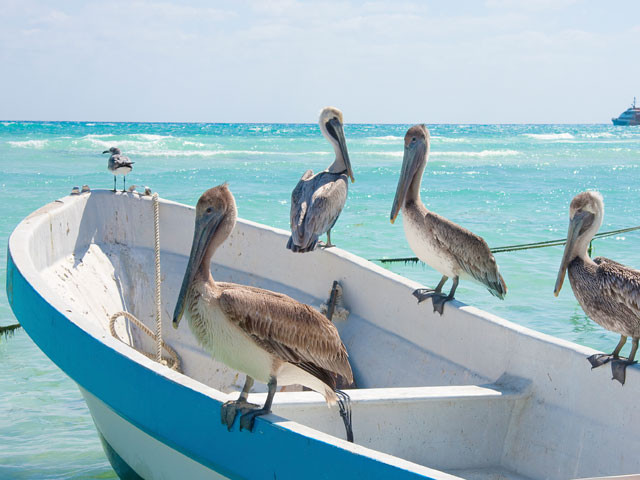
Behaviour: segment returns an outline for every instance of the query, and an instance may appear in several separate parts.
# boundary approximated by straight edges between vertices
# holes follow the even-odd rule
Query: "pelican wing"
[[[304,219],[303,228],[303,241],[306,243],[330,230],[336,222],[346,202],[347,194],[347,181],[345,175],[326,174],[316,176],[315,187],[311,197],[310,205]]]
[[[483,238],[447,219],[432,212],[428,212],[425,218],[428,223],[434,237],[444,251],[448,251],[460,267],[464,271],[477,281],[485,285],[491,294],[502,299],[507,291],[506,283],[500,274],[497,263],[487,244]]]
[[[596,278],[599,286],[602,292],[602,298],[611,298],[624,305],[634,312],[636,317],[640,317],[640,271],[603,257],[598,257],[593,260],[598,266],[596,270]]]
[[[285,361],[298,365],[326,382],[323,370],[343,375],[351,384],[353,377],[346,350],[335,327],[328,319],[312,308],[285,295],[261,289],[230,284],[217,284],[224,288],[220,296],[219,305],[227,316],[264,348]]]
[[[292,233],[292,237],[299,243],[298,227],[302,224],[308,208],[308,202],[307,197],[311,196],[307,192],[309,189],[308,179],[313,176],[313,170],[307,170],[303,175],[292,192],[291,199],[290,222]]]

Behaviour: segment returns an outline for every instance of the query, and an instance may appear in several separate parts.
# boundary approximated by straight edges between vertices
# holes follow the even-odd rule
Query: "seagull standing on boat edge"
[[[415,125],[407,131],[404,141],[404,153],[402,167],[390,216],[391,224],[395,221],[400,210],[402,210],[405,233],[409,245],[418,258],[441,273],[443,277],[435,289],[419,289],[413,292],[419,303],[428,298],[432,298],[434,310],[442,315],[444,304],[453,299],[460,278],[468,278],[486,286],[491,294],[503,300],[508,289],[500,273],[494,257],[485,241],[479,236],[441,216],[426,209],[420,198],[420,187],[429,152],[429,132],[425,125]],[[453,285],[448,295],[443,294],[441,290],[448,278],[453,278]]]
[[[107,153],[111,154],[108,161],[108,169],[114,176],[114,193],[116,190],[116,175],[123,175],[123,192],[125,191],[126,183],[126,175],[132,171],[134,162],[131,161],[128,156],[122,155],[120,149],[116,147],[111,147],[111,148],[102,152],[103,154]]]
[[[624,385],[627,366],[635,363],[634,358],[637,351],[640,334],[640,271],[603,257],[590,258],[587,251],[590,242],[601,226],[604,214],[604,203],[600,193],[593,191],[586,191],[575,196],[570,205],[570,220],[565,248],[553,294],[558,297],[567,271],[573,292],[585,313],[594,321],[606,329],[621,335],[619,343],[611,354],[595,354],[587,358],[594,369],[611,361],[612,377]],[[632,348],[628,359],[622,359],[619,354],[628,337],[632,337]]]
[[[314,175],[312,170],[306,171],[292,192],[290,216],[291,234],[286,247],[294,252],[304,253],[314,250],[320,235],[327,233],[327,242],[324,247],[332,247],[330,232],[337,220],[346,202],[348,189],[348,178],[355,181],[350,162],[343,129],[343,116],[341,111],[334,107],[325,107],[321,112],[319,120],[320,129],[324,137],[332,143],[336,156],[334,162],[325,170]]]
[[[221,422],[231,429],[237,414],[241,411],[240,428],[252,430],[255,417],[269,413],[277,385],[300,384],[322,394],[330,406],[338,402],[347,432],[347,438],[352,441],[348,394],[336,389],[335,374],[343,375],[351,384],[353,377],[346,349],[334,325],[324,316],[309,306],[282,294],[249,286],[214,281],[210,269],[211,258],[216,250],[227,238],[235,226],[237,214],[235,200],[227,185],[223,185],[207,190],[197,202],[194,235],[190,256],[173,316],[173,325],[176,329],[183,315],[188,319],[189,326],[200,344],[217,360],[247,375],[245,384],[238,400],[226,402],[221,409]],[[255,379],[268,384],[268,394],[263,407],[247,403],[247,397]]]

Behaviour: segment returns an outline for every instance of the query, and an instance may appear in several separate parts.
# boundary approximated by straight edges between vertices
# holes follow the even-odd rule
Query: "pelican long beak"
[[[424,146],[423,142],[405,146],[402,166],[396,192],[394,199],[390,216],[390,220],[393,225],[404,202],[410,185],[417,171],[420,159],[424,152],[420,145]]]
[[[213,211],[210,215],[201,217],[196,219],[192,246],[190,255],[177,301],[173,317],[173,327],[177,329],[183,315],[185,308],[187,291],[200,269],[211,240],[217,228],[224,216],[221,212]]]
[[[337,141],[344,161],[348,176],[350,177],[352,183],[356,182],[355,181],[350,161],[343,129],[343,125],[337,119],[333,118],[327,122],[327,129],[334,137]]]
[[[567,269],[569,265],[575,256],[572,256],[577,238],[579,237],[580,231],[586,216],[586,212],[579,212],[570,221],[568,230],[567,239],[563,255],[554,290],[554,296],[558,296],[563,284]]]

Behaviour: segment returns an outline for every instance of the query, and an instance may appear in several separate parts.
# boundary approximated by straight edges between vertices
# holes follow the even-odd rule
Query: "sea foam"
[[[542,140],[570,140],[576,138],[572,134],[568,133],[563,133],[541,134],[527,133],[523,135],[533,139]]]
[[[7,141],[7,143],[13,147],[24,148],[31,148],[40,149],[44,148],[47,144],[49,140],[37,140],[15,141]]]

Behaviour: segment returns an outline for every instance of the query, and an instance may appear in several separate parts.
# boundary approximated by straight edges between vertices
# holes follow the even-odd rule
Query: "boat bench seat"
[[[483,385],[434,386],[388,388],[365,388],[346,391],[351,396],[353,429],[356,443],[430,467],[445,470],[449,468],[488,468],[500,465],[504,444],[512,417],[529,397],[531,387],[528,380],[503,374],[495,383]],[[274,414],[344,439],[344,426],[336,408],[328,409],[324,399],[317,392],[280,392],[274,397],[273,410]],[[267,394],[257,393],[249,395],[249,402],[263,404]],[[273,416],[273,421],[283,420]]]

